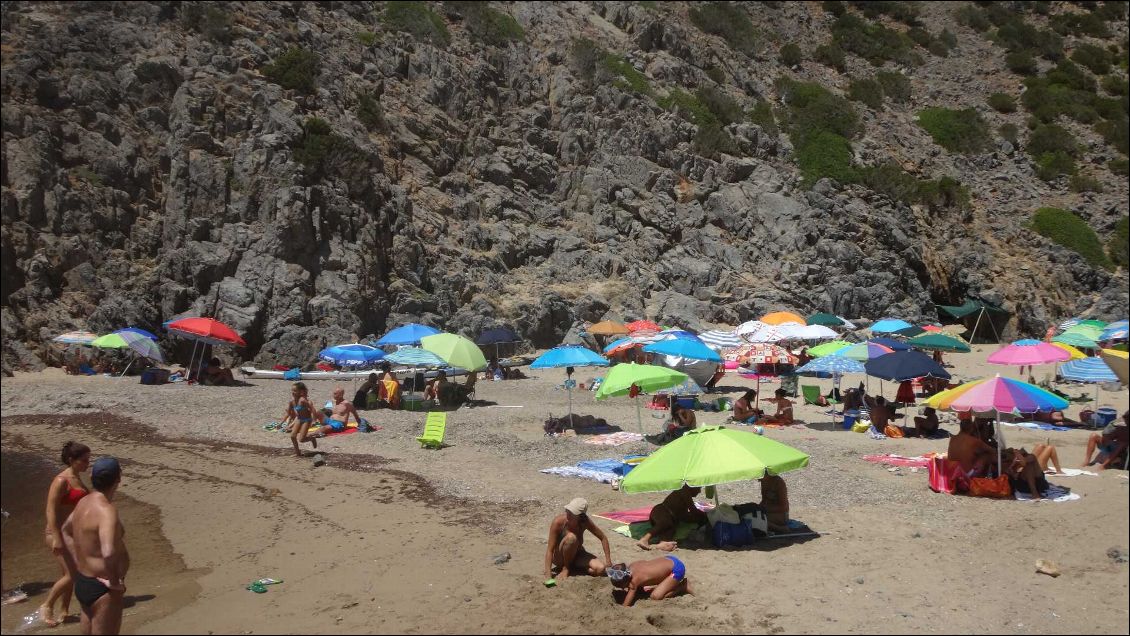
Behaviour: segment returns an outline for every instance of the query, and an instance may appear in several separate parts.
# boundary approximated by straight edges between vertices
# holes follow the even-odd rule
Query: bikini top
[[[66,505],[73,506],[77,505],[78,501],[90,493],[83,488],[83,489],[71,487],[69,482],[64,480],[68,487],[65,493],[64,492],[62,503]]]

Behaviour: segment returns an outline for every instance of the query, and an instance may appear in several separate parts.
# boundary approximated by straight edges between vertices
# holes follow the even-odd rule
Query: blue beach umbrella
[[[371,346],[362,344],[344,344],[325,348],[317,355],[323,361],[343,367],[361,367],[370,366],[383,359],[385,355],[381,350]]]
[[[540,369],[575,367],[603,367],[609,365],[609,360],[584,347],[577,345],[562,345],[549,350],[540,356],[531,363],[531,368]],[[572,390],[574,381],[570,378],[566,380],[565,387],[568,393],[568,405],[570,424],[572,428]]]
[[[869,339],[869,342],[879,344],[887,347],[895,351],[902,351],[911,349],[912,347],[904,342],[890,338],[882,337]]]
[[[1089,357],[1072,361],[1065,364],[1060,368],[1060,374],[1064,379],[1077,382],[1092,383],[1118,382],[1118,378],[1106,362],[1099,357]]]
[[[1130,321],[1126,320],[1121,320],[1110,324],[1100,333],[1099,341],[1126,340],[1130,335]]]
[[[872,333],[891,333],[914,326],[904,320],[891,318],[884,318],[873,324],[870,328]]]
[[[808,375],[820,377],[837,376],[849,373],[865,373],[865,366],[863,362],[846,357],[831,355],[814,359],[795,371],[800,375]]]
[[[723,361],[720,355],[697,339],[693,340],[678,338],[651,343],[643,348],[643,352],[681,357],[687,359],[702,360],[719,363]]]
[[[410,323],[387,332],[384,336],[373,344],[378,347],[392,345],[419,345],[422,338],[427,336],[439,334],[440,330],[427,326],[414,323]]]
[[[925,376],[948,379],[952,376],[930,357],[918,351],[911,350],[890,353],[867,361],[864,366],[867,374],[881,379],[899,382]]]
[[[136,327],[129,327],[112,332],[117,334],[126,333],[132,333],[140,335],[154,341],[158,340],[157,336],[143,329]]]
[[[742,346],[743,342],[733,331],[710,330],[699,334],[699,339],[708,346],[717,350],[736,348]]]

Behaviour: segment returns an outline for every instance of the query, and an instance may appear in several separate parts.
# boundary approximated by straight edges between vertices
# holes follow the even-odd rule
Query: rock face
[[[866,317],[936,318],[932,302],[961,303],[967,295],[1001,303],[1017,315],[1012,331],[1040,334],[1048,321],[1085,310],[1113,319],[1127,314],[1127,273],[1100,270],[1024,227],[1048,188],[1010,146],[973,161],[943,155],[911,121],[913,104],[870,119],[862,152],[881,156],[891,144],[908,144],[899,154],[971,185],[972,211],[923,211],[826,180],[802,190],[786,137],[745,122],[728,126],[738,155],[703,156],[695,152],[696,125],[617,83],[579,78],[568,61],[570,41],[583,36],[622,54],[658,86],[692,88],[710,83],[705,70],[727,59],[723,89],[744,102],[773,95],[772,79],[782,73],[773,51],[739,60],[724,43],[693,28],[681,3],[657,11],[634,3],[514,3],[503,6],[525,29],[524,40],[493,46],[472,40],[464,17],[435,3],[452,35],[444,49],[386,28],[382,3],[206,3],[230,22],[222,37],[189,21],[192,3],[146,2],[49,5],[12,2],[3,4],[2,312],[4,369],[39,366],[49,337],[73,327],[104,331],[132,324],[152,329],[176,315],[213,315],[243,334],[249,346],[233,355],[262,363],[307,361],[323,346],[383,332],[405,320],[471,334],[508,322],[536,346],[555,346],[582,320],[646,317],[693,327],[739,322],[782,308]],[[1054,193],[1060,206],[1078,209],[1097,229],[1108,230],[1127,210],[1124,178],[1097,194]],[[294,46],[316,52],[321,62],[313,92],[286,89],[264,77],[264,67]],[[770,8],[750,3],[761,24],[804,39],[827,31],[828,21],[803,5]],[[1004,54],[953,25],[970,59],[950,58],[940,95],[976,77],[982,56]],[[328,122],[336,147],[315,172],[299,155],[312,116]],[[379,123],[360,114],[366,97],[379,102]],[[829,69],[806,63],[801,76],[822,82]],[[913,81],[931,79],[927,65]],[[1007,174],[1007,187],[989,176]]]

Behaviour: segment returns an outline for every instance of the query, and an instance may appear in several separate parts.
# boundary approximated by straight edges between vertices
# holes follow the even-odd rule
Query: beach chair
[[[821,395],[819,386],[811,385],[801,385],[801,390],[804,400],[804,404],[819,405]]]
[[[425,427],[423,435],[417,438],[423,448],[428,448],[437,449],[443,446],[446,424],[447,412],[429,412],[425,423]]]

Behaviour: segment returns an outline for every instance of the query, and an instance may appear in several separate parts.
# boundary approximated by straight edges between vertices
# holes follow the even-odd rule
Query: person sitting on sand
[[[924,410],[924,415],[914,417],[914,429],[906,429],[906,434],[912,434],[922,438],[932,437],[939,429],[939,420],[936,411],[933,407],[926,407]]]
[[[767,474],[759,480],[761,486],[762,496],[761,507],[765,510],[768,523],[768,529],[772,532],[788,532],[789,506],[787,487],[781,476]]]
[[[990,466],[996,459],[996,449],[985,442],[976,434],[976,426],[972,419],[961,419],[959,433],[950,438],[947,455],[949,461],[958,463],[967,477],[981,477],[988,476]]]
[[[652,550],[651,539],[659,540],[655,547],[663,551],[671,551],[677,548],[677,544],[674,540],[676,531],[680,523],[686,522],[701,525],[707,521],[706,514],[696,507],[694,499],[702,489],[685,484],[680,489],[672,492],[659,504],[653,507],[649,514],[650,528],[637,543],[641,549]]]
[[[883,432],[889,424],[892,416],[892,412],[886,401],[881,395],[874,398],[866,397],[864,398],[870,409],[870,416],[872,424],[876,431]]]
[[[220,361],[217,357],[212,357],[208,362],[207,366],[202,370],[201,377],[201,384],[213,386],[235,386],[235,381],[231,369],[223,367]]]
[[[1058,459],[1058,453],[1056,447],[1050,444],[1036,444],[1033,449],[1031,455],[1036,458],[1041,471],[1048,474],[1064,474]],[[1048,469],[1051,464],[1052,470]]]
[[[702,387],[709,392],[715,388],[717,384],[725,375],[725,368],[724,364],[718,364],[712,377]]]
[[[290,435],[296,456],[302,456],[299,446],[299,442],[310,442],[316,450],[317,443],[315,438],[309,434],[309,429],[316,419],[320,422],[323,416],[313,405],[309,399],[307,386],[301,382],[297,382],[292,386],[291,399],[288,403],[283,422],[285,429]]]
[[[499,381],[506,379],[506,370],[501,365],[497,357],[493,355],[488,362],[488,365],[486,369],[487,378],[492,380]]]
[[[544,565],[544,573],[547,578],[552,576],[558,581],[562,581],[574,574],[585,573],[591,576],[602,576],[605,572],[607,563],[611,563],[610,546],[607,538],[597,525],[587,515],[588,502],[582,498],[575,498],[565,506],[565,511],[554,518],[550,526]],[[583,538],[586,530],[601,542],[605,558],[604,562],[584,549]]]
[[[388,408],[395,409],[399,409],[401,400],[401,385],[399,380],[391,371],[391,365],[384,361],[381,368],[383,372],[378,389],[378,394],[382,404]]]
[[[756,392],[750,389],[738,400],[733,404],[733,413],[732,417],[734,421],[753,424],[762,413],[760,409],[755,408]]]
[[[665,437],[670,441],[677,439],[683,435],[686,431],[696,429],[697,423],[694,411],[679,405],[676,400],[672,408],[672,419],[668,428],[665,432]]]
[[[329,416],[324,419],[321,434],[323,436],[329,432],[340,432],[345,430],[351,416],[355,421],[360,424],[361,418],[352,402],[344,400],[345,392],[343,388],[336,386],[332,394],[334,405]]]
[[[352,402],[356,407],[364,409],[368,407],[368,398],[370,394],[376,395],[379,392],[380,384],[378,373],[372,372],[368,376],[365,382],[361,384],[356,392]]]
[[[793,407],[794,403],[786,397],[787,393],[784,389],[778,388],[772,398],[764,398],[762,401],[770,402],[776,406],[776,411],[774,415],[763,418],[761,423],[788,426],[793,424]]]
[[[1026,452],[1023,448],[1014,450],[1010,448],[1002,452],[1003,469],[1009,480],[1010,486],[1014,492],[1028,494],[1034,499],[1041,499],[1046,496],[1049,485],[1040,466],[1039,462],[1035,456]]]
[[[424,399],[427,400],[429,399],[439,401],[443,390],[450,384],[445,371],[439,371],[433,381],[428,383],[424,391]]]
[[[1121,418],[1122,422],[1116,421],[1104,428],[1102,432],[1093,434],[1089,437],[1083,467],[1098,463],[1098,470],[1104,470],[1117,462],[1126,450],[1130,436],[1130,411],[1126,411]],[[1097,450],[1099,455],[1094,456]]]
[[[632,606],[641,591],[649,596],[651,600],[661,600],[684,594],[693,594],[684,563],[672,554],[654,559],[636,561],[628,565],[620,562],[609,568],[608,575],[614,588],[626,591],[622,604],[625,608]]]

